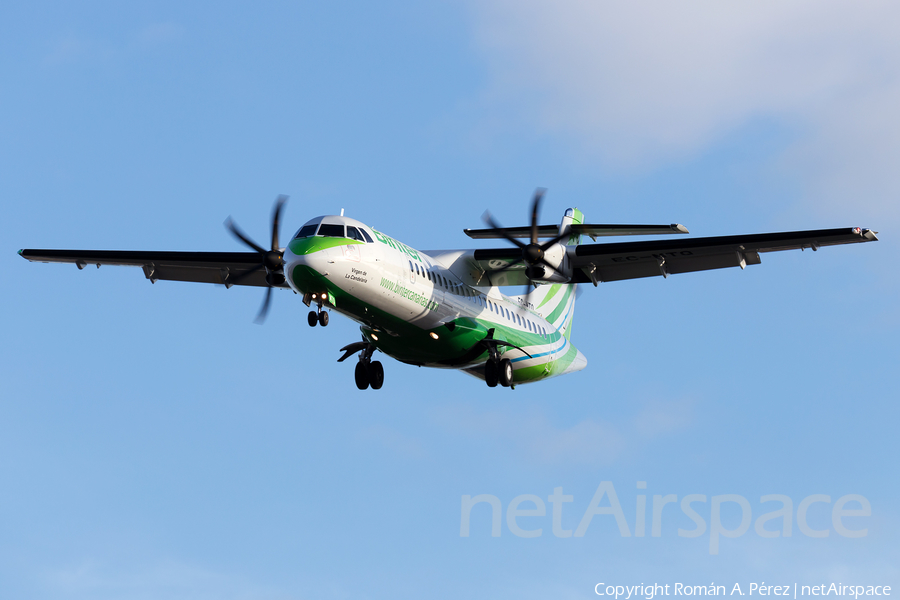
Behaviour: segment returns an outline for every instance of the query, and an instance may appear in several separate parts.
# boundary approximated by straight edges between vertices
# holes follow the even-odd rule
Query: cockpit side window
[[[357,240],[362,242],[366,242],[365,241],[362,235],[359,230],[355,227],[351,226],[347,226],[347,237],[351,239]]]
[[[360,229],[360,231],[364,237],[366,242],[369,243],[374,243],[373,239],[371,237],[364,229]]]
[[[314,223],[305,225],[298,231],[294,239],[310,237],[314,235],[316,230],[318,226],[318,223]]]
[[[319,236],[332,237],[337,237],[341,238],[346,237],[344,230],[344,225],[340,224],[327,224],[323,223],[320,227],[318,234]]]

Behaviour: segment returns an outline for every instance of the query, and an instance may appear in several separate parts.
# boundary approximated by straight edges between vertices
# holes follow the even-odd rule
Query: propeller
[[[280,247],[279,242],[280,217],[284,204],[288,201],[288,196],[278,195],[273,208],[272,220],[271,250],[264,249],[247,236],[234,222],[230,216],[225,222],[226,228],[237,238],[260,255],[260,263],[249,270],[231,279],[231,283],[236,284],[253,274],[263,269],[266,269],[266,281],[268,285],[263,303],[254,321],[260,324],[265,320],[271,300],[272,287],[282,285],[285,280],[283,272],[283,252]]]
[[[508,230],[499,225],[493,218],[487,210],[482,218],[491,228],[495,229],[507,240],[522,250],[521,256],[497,271],[500,273],[524,262],[527,266],[525,272],[530,284],[526,285],[526,301],[533,287],[537,287],[533,280],[542,279],[546,273],[545,267],[554,268],[544,257],[545,251],[570,234],[566,232],[559,235],[548,241],[541,244],[538,237],[538,224],[540,208],[540,204],[546,192],[546,188],[537,188],[532,199],[530,233],[530,244],[525,244],[509,234]]]

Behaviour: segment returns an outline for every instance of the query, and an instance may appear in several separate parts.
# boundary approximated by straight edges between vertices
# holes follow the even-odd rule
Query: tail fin
[[[530,299],[537,311],[567,339],[570,339],[576,294],[577,284],[553,284],[540,286],[531,293]],[[584,224],[584,214],[576,208],[567,209],[560,225],[560,233],[564,232],[573,224]],[[582,237],[576,233],[568,237],[566,245],[576,245],[580,243]]]

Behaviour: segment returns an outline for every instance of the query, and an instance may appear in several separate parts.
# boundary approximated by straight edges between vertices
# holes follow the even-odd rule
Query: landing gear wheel
[[[384,380],[384,372],[382,364],[378,361],[373,361],[368,366],[368,375],[370,384],[373,390],[377,390],[382,387]]]
[[[327,312],[323,311],[318,313],[318,320],[319,324],[323,327],[327,326],[329,322],[329,316]]]
[[[317,311],[310,311],[308,315],[308,323],[310,327],[314,327],[317,325],[318,321],[318,316],[316,312]]]
[[[370,381],[369,371],[366,364],[361,361],[357,363],[355,370],[355,381],[358,389],[363,390],[367,389],[369,387]],[[383,381],[383,371],[382,373],[382,383]],[[381,387],[380,382],[378,387]]]
[[[494,360],[489,360],[485,363],[484,370],[485,380],[489,388],[490,387],[496,387],[499,381],[499,374],[500,376],[498,365]]]
[[[499,383],[504,387],[508,387],[512,384],[513,378],[513,368],[510,359],[502,359],[499,364]]]

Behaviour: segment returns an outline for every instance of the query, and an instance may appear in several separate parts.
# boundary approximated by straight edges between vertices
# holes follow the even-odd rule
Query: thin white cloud
[[[568,0],[550,3],[494,0],[473,4],[477,43],[490,64],[489,102],[501,106],[506,119],[512,115],[537,131],[569,139],[580,154],[586,153],[612,169],[643,170],[693,157],[728,135],[761,119],[781,124],[797,137],[780,164],[799,173],[810,196],[824,199],[826,208],[835,209],[840,199],[857,203],[866,211],[896,210],[894,199],[900,191],[900,123],[896,117],[900,91],[900,4],[879,0],[856,3],[805,0],[725,3],[708,0],[685,2],[611,2]]]
[[[664,401],[656,400],[651,401],[644,405],[634,420],[634,428],[644,439],[650,439],[677,432],[690,426],[693,420],[693,412],[694,402],[687,399]]]
[[[77,64],[102,64],[114,61],[126,60],[132,52],[144,52],[174,44],[181,40],[185,34],[184,27],[176,23],[164,22],[148,24],[138,31],[132,32],[125,40],[98,39],[83,35],[70,34],[55,41],[43,59],[44,65],[51,67],[59,67]]]
[[[185,32],[184,28],[181,24],[167,22],[155,23],[146,26],[136,34],[135,38],[138,44],[145,46],[159,46],[174,42],[182,38]]]
[[[56,41],[44,57],[43,62],[45,66],[54,67],[60,67],[87,61],[99,62],[108,60],[115,55],[115,50],[107,44],[78,36],[70,35]]]
[[[420,440],[406,435],[395,429],[381,424],[374,424],[361,430],[358,434],[359,439],[365,443],[374,443],[396,454],[409,458],[426,458],[427,454]]]
[[[638,450],[649,440],[669,435],[690,427],[693,422],[693,401],[679,399],[675,400],[652,400],[644,403],[635,415],[619,423],[591,418],[584,419],[570,426],[556,425],[545,413],[536,411],[522,412],[517,406],[480,412],[466,405],[445,409],[439,413],[438,420],[442,425],[456,433],[508,448],[514,456],[523,458],[530,463],[552,465],[611,465],[628,453]]]
[[[164,597],[174,599],[224,598],[237,600],[251,598],[291,598],[296,596],[274,587],[252,583],[237,575],[217,572],[184,563],[165,561],[147,564],[115,565],[94,559],[86,559],[81,562],[50,571],[45,576],[44,585],[53,595],[69,598],[93,598],[139,599]]]

